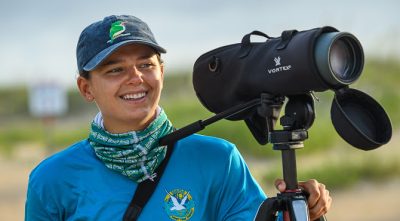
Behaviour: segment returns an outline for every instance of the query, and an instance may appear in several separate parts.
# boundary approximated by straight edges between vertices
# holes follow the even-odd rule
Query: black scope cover
[[[319,74],[314,59],[314,50],[316,39],[323,33],[338,31],[335,28],[327,26],[320,28],[297,32],[296,30],[284,31],[281,37],[275,38],[270,38],[261,32],[255,31],[244,36],[241,43],[234,44],[221,47],[208,52],[200,56],[195,62],[193,72],[193,81],[194,89],[199,99],[208,110],[214,113],[219,113],[231,107],[259,97],[261,93],[266,93],[279,96],[286,95],[304,94],[310,91],[323,91],[329,88]],[[264,36],[270,39],[264,42],[250,42],[250,36],[255,34]]]
[[[355,89],[343,89],[345,90],[336,91],[334,99],[332,102],[331,111],[331,120],[338,134],[346,141],[354,147],[364,150],[373,150],[389,142],[392,135],[392,129],[390,120],[386,112],[380,104],[367,94]]]

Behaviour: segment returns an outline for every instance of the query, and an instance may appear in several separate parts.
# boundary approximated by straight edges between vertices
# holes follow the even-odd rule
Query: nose
[[[138,85],[142,84],[143,82],[143,74],[134,66],[128,70],[128,75],[127,73],[128,78],[127,80],[127,84]]]

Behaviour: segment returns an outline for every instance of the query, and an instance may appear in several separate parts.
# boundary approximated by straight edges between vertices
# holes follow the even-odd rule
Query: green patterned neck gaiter
[[[139,183],[148,179],[152,180],[158,175],[154,173],[155,170],[165,157],[167,146],[159,146],[158,143],[159,138],[172,132],[174,129],[171,123],[168,119],[164,111],[161,108],[161,111],[153,122],[145,129],[141,131],[135,131],[118,134],[113,134],[106,131],[102,125],[102,117],[100,112],[91,125],[91,132],[89,136],[89,141],[99,159],[103,161],[107,167]]]

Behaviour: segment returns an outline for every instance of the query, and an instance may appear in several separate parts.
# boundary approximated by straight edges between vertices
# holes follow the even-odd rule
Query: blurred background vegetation
[[[353,184],[361,180],[376,181],[400,176],[400,152],[394,149],[395,144],[384,146],[380,149],[374,151],[366,152],[353,148],[342,140],[334,129],[330,119],[330,108],[334,92],[327,91],[322,93],[315,93],[319,100],[315,105],[316,119],[309,131],[309,139],[305,141],[305,148],[298,151],[299,179],[317,178],[332,188],[342,188]],[[89,126],[91,120],[97,112],[96,105],[83,101],[76,88],[69,88],[68,93],[68,112],[50,125],[45,126],[41,120],[30,116],[28,108],[28,89],[22,86],[0,88],[0,154],[8,158],[13,158],[18,148],[29,146],[37,148],[44,148],[49,154],[60,150],[88,136]],[[359,89],[373,96],[386,110],[392,121],[394,138],[398,136],[398,129],[400,120],[399,109],[400,91],[398,87],[400,80],[398,76],[400,69],[400,64],[396,61],[372,59],[367,61],[360,79],[350,87]],[[200,119],[205,119],[212,116],[199,102],[193,90],[190,70],[166,73],[165,85],[161,103],[175,127],[179,128]],[[224,138],[236,144],[239,149],[248,161],[260,162],[265,167],[260,176],[266,182],[281,176],[280,165],[280,153],[272,150],[271,145],[262,146],[257,143],[243,122],[223,120],[215,124],[209,126],[200,133]],[[397,141],[393,138],[392,143]]]

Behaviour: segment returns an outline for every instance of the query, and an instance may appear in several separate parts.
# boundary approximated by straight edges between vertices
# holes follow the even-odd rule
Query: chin
[[[150,123],[156,116],[156,109],[152,110],[145,110],[141,111],[137,110],[135,112],[131,113],[127,116],[128,119],[126,120],[133,122],[139,122]]]

